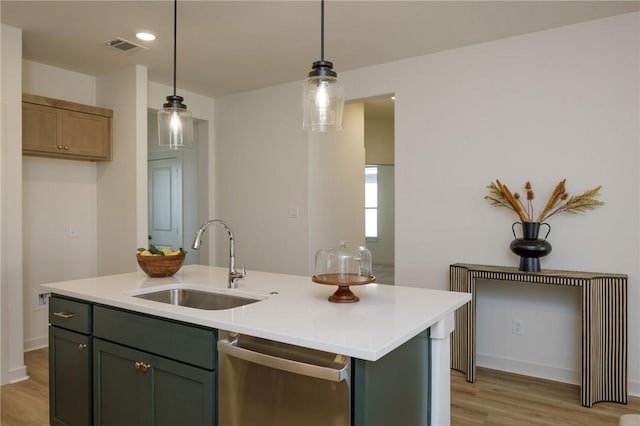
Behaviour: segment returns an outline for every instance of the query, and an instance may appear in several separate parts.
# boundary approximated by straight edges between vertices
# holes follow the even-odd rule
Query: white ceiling
[[[358,68],[487,41],[640,10],[640,1],[351,1],[327,0],[325,7],[325,58],[334,62],[337,72]],[[312,61],[320,59],[320,2],[315,0],[291,1],[200,1],[178,1],[178,55],[177,84],[179,88],[211,96],[233,93],[301,79],[309,72]],[[148,67],[149,80],[172,85],[173,27],[173,1],[13,1],[1,0],[0,5],[1,22],[23,29],[23,58],[95,76],[130,65],[139,64]],[[122,52],[106,46],[105,41],[120,37],[149,46],[148,50]],[[142,29],[154,32],[158,38],[152,42],[139,42],[133,34]]]

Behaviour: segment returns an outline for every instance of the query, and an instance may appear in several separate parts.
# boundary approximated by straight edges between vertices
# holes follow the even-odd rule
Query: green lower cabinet
[[[375,362],[354,359],[352,373],[352,397],[353,417],[352,426],[387,426],[391,425],[414,426],[430,426],[430,401],[431,397],[430,378],[430,341],[427,330]]]
[[[52,426],[65,426],[90,425],[92,421],[91,381],[92,375],[91,356],[91,338],[92,337],[53,326],[49,326],[49,339],[50,411],[50,422]]]
[[[93,351],[94,361],[94,424],[102,426],[152,425],[156,426],[203,425],[215,425],[215,372],[196,367],[99,339],[94,339]]]
[[[50,301],[50,423],[54,426],[217,426],[217,420],[217,331],[164,319],[55,296]],[[431,391],[430,384],[431,344],[427,330],[375,362],[352,358],[351,379],[351,426],[429,426]]]

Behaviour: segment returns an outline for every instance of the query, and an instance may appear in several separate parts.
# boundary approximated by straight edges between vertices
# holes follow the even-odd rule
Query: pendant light
[[[303,83],[303,129],[323,132],[329,130],[342,130],[343,124],[344,91],[342,85],[337,79],[337,74],[333,69],[333,63],[324,59],[324,0],[321,0],[321,59],[312,64],[312,69]]]
[[[192,146],[193,134],[193,120],[191,112],[187,111],[187,107],[183,102],[183,97],[176,95],[176,87],[177,19],[177,0],[174,0],[174,30],[173,85],[173,95],[166,97],[167,102],[163,104],[163,109],[158,112],[158,129],[159,145],[171,149],[189,148]]]

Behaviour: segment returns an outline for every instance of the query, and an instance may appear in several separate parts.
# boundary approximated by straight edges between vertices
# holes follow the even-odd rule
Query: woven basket
[[[137,261],[142,270],[150,277],[168,277],[174,275],[183,265],[185,258],[185,254],[165,256],[142,256],[137,253]]]

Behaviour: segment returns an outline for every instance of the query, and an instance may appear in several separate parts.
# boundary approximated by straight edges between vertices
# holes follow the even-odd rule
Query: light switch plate
[[[73,224],[69,224],[68,229],[68,238],[78,238],[79,235],[77,226]]]

